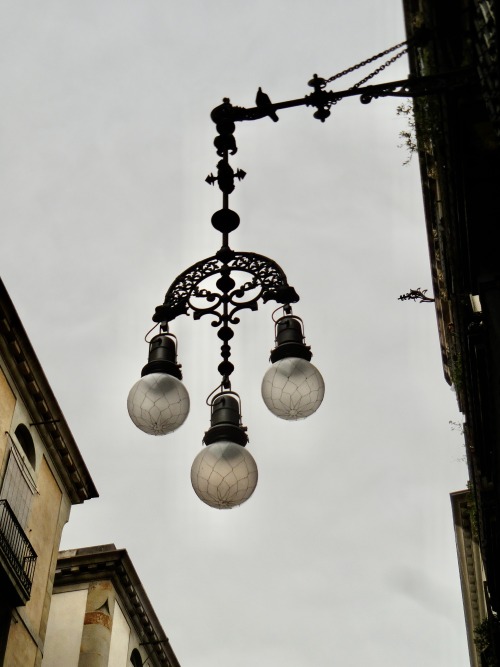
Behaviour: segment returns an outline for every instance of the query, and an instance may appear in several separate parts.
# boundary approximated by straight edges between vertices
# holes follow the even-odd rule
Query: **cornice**
[[[486,600],[482,572],[482,564],[479,546],[473,535],[470,514],[469,498],[470,492],[465,490],[450,494],[454,523],[455,535],[464,610],[470,657],[472,665],[480,665],[480,658],[474,642],[474,630],[487,615],[486,606]]]
[[[31,344],[15,308],[0,278],[0,354],[21,397],[28,409],[50,456],[66,488],[72,503],[77,504],[99,496],[76,443]]]
[[[156,615],[137,573],[125,549],[117,549],[112,545],[101,546],[60,552],[55,574],[54,591],[72,585],[105,580],[111,581],[128,616],[142,644],[146,645],[151,660],[159,667],[180,667],[169,641]]]

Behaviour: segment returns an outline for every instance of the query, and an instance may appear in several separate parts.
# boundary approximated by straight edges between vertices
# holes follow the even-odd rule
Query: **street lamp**
[[[236,252],[229,247],[229,233],[239,226],[239,217],[228,205],[229,194],[234,188],[234,178],[244,178],[241,171],[234,173],[228,162],[228,147],[220,148],[220,140],[218,150],[222,152],[217,177],[209,176],[209,182],[217,181],[223,194],[223,207],[212,216],[212,226],[222,234],[222,245],[216,254],[191,266],[176,278],[167,292],[164,303],[157,307],[153,318],[161,331],[150,340],[148,362],[142,370],[142,377],[130,390],[127,405],[130,417],[137,427],[148,434],[165,436],[181,426],[189,413],[189,396],[182,382],[181,368],[177,361],[177,345],[175,337],[169,330],[169,323],[181,314],[192,313],[195,320],[209,316],[221,342],[221,361],[217,367],[222,379],[216,390],[209,398],[211,425],[203,438],[204,448],[196,457],[191,472],[192,485],[199,498],[212,507],[227,509],[242,504],[252,495],[257,483],[257,466],[251,454],[245,448],[249,439],[241,422],[241,400],[232,389],[230,377],[233,371],[230,342],[234,335],[233,326],[239,322],[238,313],[244,309],[257,310],[260,302],[275,301],[281,314],[275,322],[276,347],[270,354],[272,365],[265,375],[262,385],[262,393],[265,404],[278,417],[295,420],[310,416],[319,408],[324,395],[324,382],[319,372],[310,362],[312,354],[304,339],[302,321],[292,312],[292,306],[299,298],[280,266],[270,258],[254,253]]]
[[[252,494],[257,484],[258,474],[256,463],[249,451],[245,449],[248,439],[246,428],[241,425],[241,410],[238,395],[230,391],[225,391],[217,394],[211,402],[211,426],[205,434],[203,441],[206,446],[195,458],[191,471],[191,483],[199,498],[209,505],[221,509],[229,509],[246,501]]]
[[[153,320],[159,327],[159,333],[150,340],[148,362],[142,371],[142,376],[129,393],[128,410],[134,425],[150,435],[166,435],[183,425],[189,411],[189,396],[182,382],[181,368],[177,361],[177,344],[175,336],[169,331],[169,324],[180,315],[192,313],[194,320],[209,316],[221,342],[220,383],[207,401],[211,411],[210,427],[203,438],[204,447],[194,460],[191,472],[192,486],[202,501],[213,507],[225,509],[240,505],[252,495],[257,483],[257,465],[246,448],[248,437],[241,421],[241,402],[237,393],[232,390],[230,378],[233,371],[230,342],[234,335],[233,326],[239,323],[238,312],[244,309],[257,310],[260,302],[275,301],[279,306],[275,313],[275,346],[270,355],[271,366],[265,374],[262,384],[263,401],[273,414],[285,420],[296,420],[309,417],[319,408],[324,396],[324,381],[316,367],[310,363],[312,352],[305,342],[303,323],[291,308],[300,298],[279,265],[273,260],[259,254],[234,251],[229,245],[229,234],[240,225],[239,215],[229,208],[229,196],[235,187],[235,180],[242,180],[246,174],[241,169],[233,170],[228,157],[238,152],[234,135],[237,122],[255,120],[268,116],[277,122],[277,110],[305,105],[315,107],[314,117],[322,122],[331,115],[330,108],[346,97],[358,96],[364,105],[381,96],[414,97],[440,92],[457,74],[399,81],[362,87],[370,79],[407,52],[407,42],[403,42],[328,79],[314,75],[308,84],[314,89],[311,94],[299,99],[274,104],[259,87],[254,108],[234,107],[227,98],[210,113],[218,133],[214,143],[219,159],[216,175],[210,174],[205,180],[212,185],[217,184],[222,193],[222,208],[213,214],[211,223],[222,235],[222,245],[215,254],[192,265],[175,279],[166,293],[164,303],[156,308]],[[354,86],[344,91],[327,91],[326,86],[335,79],[391,53],[388,60]]]
[[[181,381],[182,377],[180,366],[176,362],[177,358],[175,337],[167,332],[154,336],[149,345],[149,355],[148,362],[142,371],[142,378],[135,383],[128,395],[127,407],[131,419],[138,428],[151,435],[164,435],[172,432],[183,424],[189,412],[190,405],[188,392]]]
[[[234,189],[234,179],[241,180],[246,175],[241,170],[233,171],[228,158],[237,151],[234,137],[235,123],[225,115],[232,107],[227,101],[212,113],[219,135],[214,141],[220,160],[217,166],[217,176],[210,175],[206,180],[213,185],[216,181],[223,195],[222,208],[214,213],[211,221],[214,228],[222,234],[222,245],[215,255],[200,261],[187,269],[176,278],[168,290],[163,304],[156,308],[153,319],[159,326],[159,332],[150,340],[148,362],[142,371],[142,378],[131,388],[127,403],[129,414],[136,427],[149,434],[164,435],[172,432],[183,424],[189,412],[189,396],[182,382],[181,368],[177,361],[177,341],[169,329],[170,322],[180,315],[191,312],[195,320],[209,316],[221,342],[220,383],[209,399],[211,425],[203,438],[204,448],[196,457],[191,470],[191,481],[196,494],[209,506],[226,509],[242,504],[252,495],[257,483],[257,465],[247,449],[248,436],[241,422],[241,400],[232,389],[230,376],[235,368],[231,361],[231,341],[234,335],[233,326],[239,322],[238,312],[244,309],[257,310],[260,302],[274,301],[279,305],[275,322],[275,348],[270,354],[271,365],[262,382],[262,397],[269,410],[278,417],[289,420],[303,419],[311,415],[319,408],[324,396],[324,383],[320,373],[310,362],[312,352],[305,342],[302,320],[293,313],[292,305],[300,299],[294,288],[289,285],[285,273],[274,260],[256,253],[236,252],[229,246],[229,234],[239,226],[239,215],[229,208],[229,195]]]
[[[308,417],[318,409],[324,397],[324,381],[319,371],[310,361],[312,354],[309,347],[305,345],[302,321],[291,313],[291,308],[284,307],[285,314],[275,322],[275,336],[276,346],[271,352],[270,359],[272,364],[264,376],[261,389],[263,399],[267,407],[275,416],[288,420],[296,420]]]

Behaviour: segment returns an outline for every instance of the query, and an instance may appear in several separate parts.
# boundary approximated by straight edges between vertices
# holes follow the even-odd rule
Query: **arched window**
[[[15,433],[16,437],[33,469],[35,469],[36,465],[36,458],[34,442],[30,432],[28,428],[25,424],[20,423],[15,429]]]
[[[142,659],[140,654],[137,648],[134,648],[131,654],[130,658],[130,662],[133,667],[142,667],[143,665]]]

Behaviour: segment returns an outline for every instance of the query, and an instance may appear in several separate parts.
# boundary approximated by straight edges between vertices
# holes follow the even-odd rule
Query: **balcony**
[[[37,556],[6,499],[0,499],[0,577],[8,586],[9,595],[14,606],[24,605],[30,598]]]

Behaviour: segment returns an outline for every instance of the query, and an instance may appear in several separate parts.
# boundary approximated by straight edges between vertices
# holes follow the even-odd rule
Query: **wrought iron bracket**
[[[222,104],[213,109],[211,116],[218,133],[214,141],[217,153],[221,158],[217,165],[217,175],[209,174],[205,180],[212,185],[217,184],[223,195],[222,208],[212,216],[212,226],[222,234],[222,247],[215,255],[200,261],[188,268],[174,280],[165,297],[164,303],[156,308],[153,320],[161,325],[163,331],[168,331],[168,323],[180,315],[192,313],[195,320],[207,315],[212,316],[212,326],[218,329],[218,336],[222,343],[221,349],[222,361],[218,366],[224,388],[230,388],[229,377],[235,368],[228,358],[232,355],[229,341],[235,336],[231,326],[239,322],[237,315],[242,309],[257,310],[259,301],[274,301],[287,307],[300,299],[293,287],[289,286],[283,270],[272,259],[253,253],[238,253],[229,248],[228,236],[239,226],[239,216],[229,208],[229,196],[234,189],[234,181],[243,179],[246,173],[240,169],[234,171],[229,162],[229,156],[238,152],[234,135],[237,122],[255,120],[268,116],[277,121],[277,112],[282,109],[303,106],[315,107],[314,117],[323,122],[330,114],[330,107],[346,97],[358,96],[364,105],[379,97],[417,97],[436,93],[470,81],[469,73],[460,72],[437,76],[414,78],[361,87],[367,79],[344,91],[326,91],[328,81],[316,75],[307,83],[314,91],[302,98],[275,103],[259,88],[255,107],[249,108],[233,106],[228,98],[224,98]],[[371,74],[368,79],[402,55],[401,53]],[[235,279],[236,273],[244,276],[238,285]]]
[[[347,97],[358,96],[364,105],[374,99],[390,96],[399,97],[417,97],[440,93],[451,88],[469,83],[471,79],[471,74],[467,69],[437,75],[411,78],[361,87],[356,86],[342,91],[325,91],[326,80],[314,74],[308,85],[313,88],[314,92],[301,98],[271,104],[265,108],[257,106],[248,108],[233,106],[228,98],[224,98],[223,103],[212,110],[211,118],[217,126],[222,125],[223,134],[233,133],[235,128],[230,126],[236,122],[255,120],[268,116],[270,111],[278,111],[282,109],[300,106],[314,106],[318,110],[336,103]],[[235,143],[231,147],[231,155],[238,151]],[[321,117],[315,116],[320,120],[325,121]],[[217,143],[224,144],[220,139]]]
[[[368,104],[374,99],[385,97],[420,97],[444,92],[453,88],[469,84],[473,78],[470,70],[465,69],[433,76],[417,77],[367,86],[356,86],[340,91],[326,91],[327,80],[314,74],[308,85],[313,88],[313,92],[301,98],[274,103],[247,108],[232,105],[229,98],[224,98],[223,103],[212,110],[211,118],[216,125],[218,133],[214,141],[218,153],[223,159],[218,166],[219,172],[227,169],[228,154],[233,155],[238,151],[234,137],[235,123],[256,120],[272,115],[277,120],[277,111],[300,106],[310,106],[315,107],[314,117],[323,123],[331,114],[330,108],[344,98],[358,96],[362,104]],[[227,179],[219,173],[218,179],[211,175],[206,180],[213,184],[217,179],[222,192],[228,193]],[[232,178],[229,192],[234,189]]]

